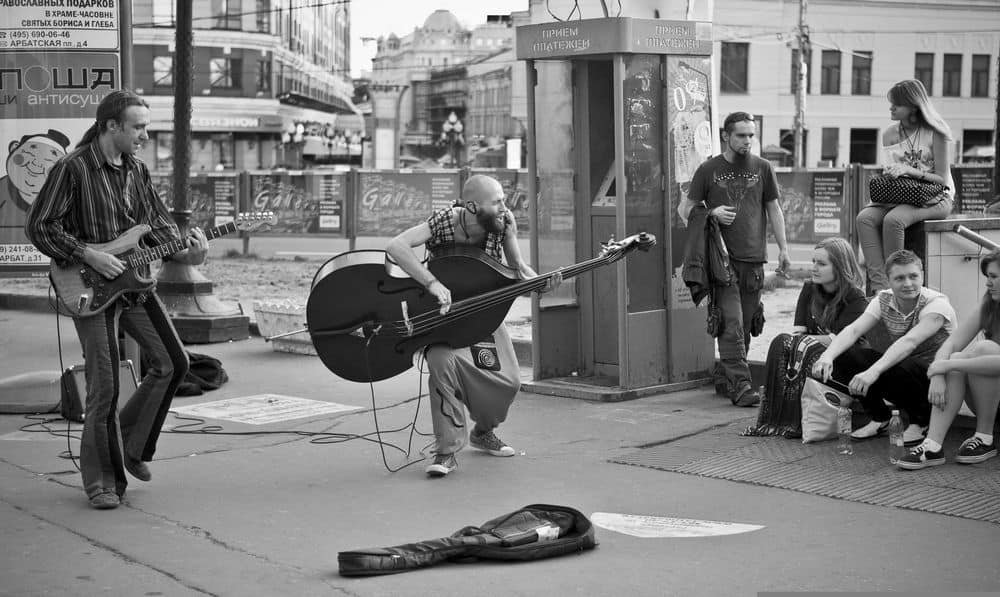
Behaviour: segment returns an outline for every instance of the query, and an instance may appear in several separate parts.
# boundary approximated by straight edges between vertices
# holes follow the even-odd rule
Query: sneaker
[[[454,471],[457,467],[457,461],[454,454],[436,454],[433,463],[425,467],[425,472],[432,477],[442,477]]]
[[[888,429],[889,421],[882,422],[873,420],[867,424],[853,431],[851,434],[852,439],[861,440],[873,438],[882,434]]]
[[[983,462],[997,455],[998,452],[995,444],[986,445],[981,438],[975,436],[964,441],[960,447],[954,461],[963,464],[973,464]]]
[[[922,442],[926,437],[928,427],[915,424],[910,424],[904,431],[903,436],[904,446],[913,446]]]
[[[92,507],[99,510],[114,509],[118,507],[121,502],[119,496],[112,490],[103,490],[103,491],[89,498],[89,502]]]
[[[515,455],[515,450],[497,437],[493,429],[482,434],[478,434],[474,432],[470,434],[470,442],[471,446],[480,450],[485,451],[494,456],[503,457],[509,457]]]
[[[928,451],[922,444],[912,449],[908,453],[897,461],[897,467],[908,470],[918,470],[927,467],[941,465],[945,463],[945,459],[943,455],[943,451],[933,452]]]
[[[760,402],[761,397],[758,391],[751,388],[747,388],[737,396],[730,399],[733,405],[740,407],[752,407],[757,406]]]

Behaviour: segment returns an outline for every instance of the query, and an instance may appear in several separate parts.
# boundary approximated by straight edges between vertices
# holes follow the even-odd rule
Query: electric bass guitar
[[[392,377],[412,367],[412,355],[425,346],[442,344],[457,348],[469,346],[484,339],[501,324],[518,295],[545,288],[551,273],[524,280],[517,271],[501,264],[476,247],[456,246],[439,252],[428,262],[427,267],[450,291],[454,301],[449,312],[441,316],[437,299],[418,283],[389,262],[384,251],[362,250],[343,253],[326,262],[315,275],[307,303],[307,328],[318,355],[327,368],[344,379],[360,382],[377,381]],[[635,250],[647,251],[657,242],[653,234],[641,233],[619,241],[610,240],[596,258],[560,269],[564,280],[596,268],[616,262]]]
[[[151,228],[144,224],[133,227],[115,239],[107,243],[87,245],[92,249],[112,254],[125,264],[125,271],[114,279],[108,279],[85,263],[81,263],[60,267],[53,261],[50,266],[49,276],[61,304],[71,317],[78,318],[89,317],[102,312],[124,293],[148,291],[155,286],[157,280],[144,277],[138,272],[142,266],[187,248],[186,239],[179,239],[146,249],[139,248],[139,241]],[[205,236],[210,240],[238,231],[252,231],[264,225],[274,224],[277,220],[275,215],[269,212],[240,214],[231,222],[205,230]]]

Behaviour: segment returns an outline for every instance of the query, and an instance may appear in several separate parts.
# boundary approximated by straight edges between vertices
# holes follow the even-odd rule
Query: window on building
[[[173,56],[155,56],[153,62],[153,86],[173,87]]]
[[[162,131],[155,133],[155,156],[154,154],[155,163],[154,168],[158,170],[172,170],[173,147],[173,133]]]
[[[872,57],[873,53],[870,51],[854,51],[852,54],[852,95],[871,95],[871,77]]]
[[[272,89],[272,65],[270,59],[262,59],[257,62],[256,81],[255,80],[257,92],[269,93]]]
[[[232,88],[241,86],[240,73],[241,60],[222,57],[210,59],[210,86],[216,88]]]
[[[821,77],[821,94],[840,94],[841,58],[841,52],[838,50],[823,50],[822,54]]]
[[[779,146],[783,149],[789,152],[789,163],[794,164],[794,130],[790,129],[779,129]],[[802,144],[804,156],[808,156],[808,130],[803,130]]]
[[[175,0],[153,0],[152,13],[152,26],[157,27],[175,27]]]
[[[255,11],[256,27],[256,31],[262,33],[270,33],[271,9],[271,0],[256,0]]]
[[[838,160],[839,148],[839,128],[830,128],[824,127],[822,130],[822,142],[820,159],[823,161],[829,161],[831,165],[836,165]]]
[[[799,50],[793,48],[791,58],[791,71],[790,92],[794,94],[797,92],[799,73]],[[811,93],[811,65],[812,53],[810,49],[805,52],[806,94]]]
[[[934,54],[930,53],[915,53],[915,63],[914,78],[921,81],[929,95],[933,95],[933,82]]]
[[[850,135],[850,163],[873,164],[877,163],[878,149],[878,129],[859,129],[852,128]]]
[[[972,56],[971,97],[989,97],[989,84],[991,56],[978,54]]]
[[[942,96],[959,97],[961,94],[962,54],[944,54],[943,59],[943,81]]]
[[[721,72],[720,91],[728,93],[748,93],[748,65],[749,43],[721,42]]]
[[[222,29],[237,30],[241,29],[240,0],[211,0],[212,4],[211,14],[215,19],[215,29]]]
[[[962,162],[976,162],[993,161],[990,152],[994,147],[993,129],[967,129],[963,131],[962,142]]]

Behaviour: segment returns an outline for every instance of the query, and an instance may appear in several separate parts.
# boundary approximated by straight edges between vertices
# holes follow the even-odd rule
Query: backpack
[[[770,436],[779,435],[789,438],[800,438],[802,434],[801,421],[802,414],[800,397],[806,381],[810,376],[814,364],[826,348],[823,344],[805,334],[792,335],[785,332],[775,337],[770,344],[765,364],[765,385],[756,425],[747,428],[739,435],[748,436]]]
[[[576,509],[556,505],[534,504],[485,522],[480,527],[468,526],[460,529],[448,537],[389,547],[352,550],[338,553],[339,573],[343,576],[366,576],[394,574],[434,565],[447,561],[484,559],[497,560],[537,560],[592,549],[597,545],[594,528],[590,520]]]

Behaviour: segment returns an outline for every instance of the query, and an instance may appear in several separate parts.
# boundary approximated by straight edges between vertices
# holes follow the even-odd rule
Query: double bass
[[[470,346],[488,336],[502,323],[515,299],[520,295],[544,288],[553,272],[530,279],[521,279],[517,271],[502,264],[475,247],[457,245],[437,252],[426,264],[431,273],[450,290],[453,301],[450,311],[442,315],[436,298],[423,285],[409,277],[380,250],[356,250],[337,255],[323,264],[314,276],[306,308],[307,328],[317,353],[326,367],[341,378],[359,382],[381,381],[402,373],[412,366],[414,354],[425,347],[438,344],[459,348]],[[636,249],[646,251],[657,242],[653,235],[643,232],[619,241],[610,240],[595,258],[561,269],[564,280],[596,268],[616,262]]]

